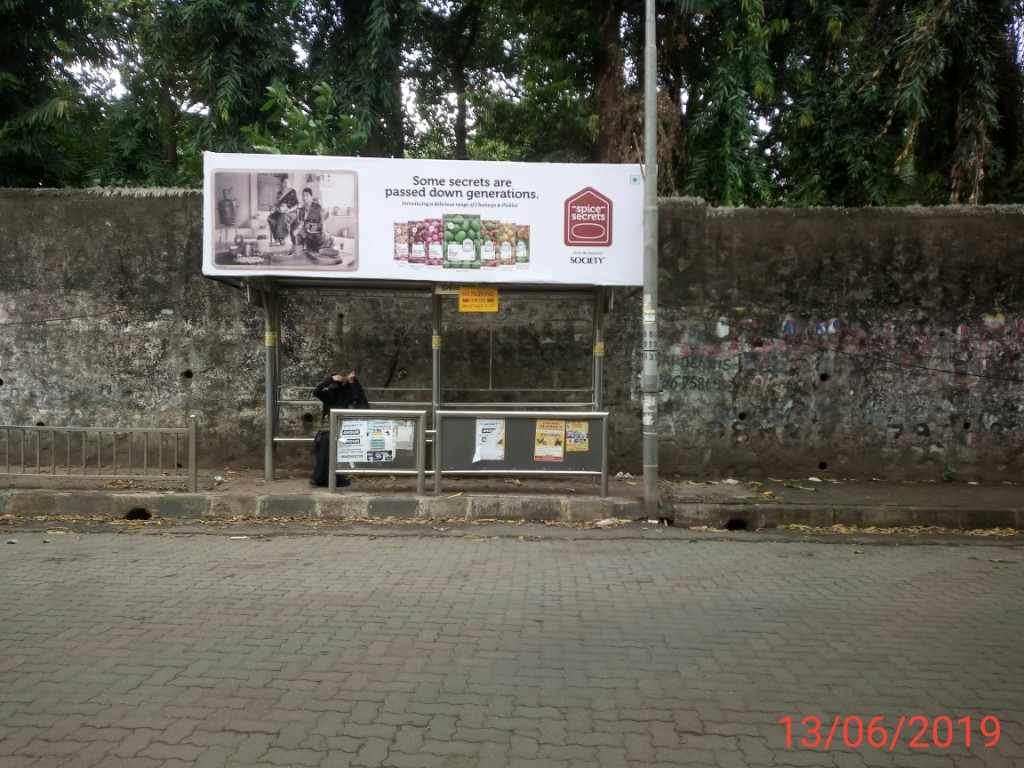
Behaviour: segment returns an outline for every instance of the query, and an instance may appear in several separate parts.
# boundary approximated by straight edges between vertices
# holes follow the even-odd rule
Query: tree
[[[148,183],[198,185],[202,176],[201,151],[241,151],[247,147],[242,128],[260,123],[269,87],[278,85],[293,89],[299,81],[294,42],[296,35],[294,24],[301,0],[239,0],[229,3],[218,0],[127,0],[114,9],[121,31],[120,75],[127,93],[112,107],[112,162],[107,174],[110,179],[144,178]]]
[[[308,0],[302,12],[300,41],[308,53],[307,70],[310,82],[327,84],[341,104],[347,105],[361,132],[368,136],[363,152],[368,155],[402,157],[405,152],[405,120],[402,87],[404,56],[406,52],[406,29],[416,8],[416,0]]]
[[[0,0],[0,50],[5,51],[0,69],[0,185],[29,187],[48,186],[75,186],[86,181],[103,148],[91,128],[101,122],[102,106],[98,91],[102,84],[94,72],[109,61],[107,17],[103,14],[100,1],[70,0],[41,7],[33,0]]]
[[[1020,1],[956,2],[949,0],[914,0],[892,4],[841,2],[820,3],[798,2],[780,3],[775,9],[796,19],[773,49],[773,64],[780,86],[770,108],[772,160],[781,201],[793,204],[869,205],[952,202],[981,203],[986,182],[1004,188],[1022,143],[1020,127],[1024,92],[1021,88],[1021,61],[1015,59],[1014,21],[1022,18]]]
[[[283,152],[578,162],[641,162],[643,128],[644,4],[639,0],[228,0],[72,0],[40,7],[28,0],[0,0],[5,16],[0,42],[10,53],[0,69],[0,183],[30,185],[138,184],[199,185],[202,150]],[[873,205],[1024,201],[1024,0],[903,0],[886,3],[857,0],[659,0],[659,191],[700,195],[715,205]],[[112,91],[102,74],[115,68],[122,88]]]
[[[485,7],[485,0],[464,0],[460,2],[441,0],[429,0],[419,5],[408,71],[413,81],[415,104],[420,122],[426,126],[423,132],[426,146],[436,146],[439,137],[450,146],[451,157],[468,160],[469,108],[470,92],[488,88],[486,80],[494,65],[501,61],[499,37],[495,35],[497,14]],[[452,103],[455,115],[450,115]]]

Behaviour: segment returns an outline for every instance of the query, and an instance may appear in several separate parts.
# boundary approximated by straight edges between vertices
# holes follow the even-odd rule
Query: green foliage
[[[40,7],[34,0],[0,0],[0,185],[199,185],[203,150],[577,162],[639,162],[642,157],[645,5],[641,0],[285,0],[69,0]],[[663,193],[699,194],[715,205],[889,205],[1024,201],[1024,0],[903,0],[892,4],[847,0],[660,0],[658,24],[659,172]]]
[[[99,97],[85,91],[93,76],[82,68],[102,66],[109,60],[107,21],[97,1],[73,0],[52,4],[42,14],[36,0],[0,0],[0,49],[4,52],[0,69],[0,185],[29,187],[44,186],[71,186],[83,183],[102,148],[91,130],[103,118]]]
[[[343,110],[330,86],[326,83],[320,83],[313,88],[313,97],[310,104],[298,103],[282,85],[268,86],[268,99],[262,108],[272,115],[262,123],[243,127],[242,133],[248,140],[250,151],[277,154],[323,155],[343,156],[356,154],[365,144],[366,138],[357,121]]]
[[[118,29],[118,74],[126,92],[110,104],[108,125],[111,151],[98,174],[101,182],[194,186],[202,182],[202,151],[242,151],[246,146],[242,128],[260,122],[267,87],[279,84],[293,86],[299,81],[293,42],[295,38],[294,20],[301,0],[234,0],[124,0],[110,4],[110,14]]]
[[[404,155],[405,119],[402,91],[404,56],[408,48],[406,37],[418,5],[414,0],[308,0],[301,13],[299,42],[308,53],[306,73],[311,82],[324,82],[330,86],[339,103],[345,104],[367,140],[363,150],[365,154],[381,156],[400,156]]]

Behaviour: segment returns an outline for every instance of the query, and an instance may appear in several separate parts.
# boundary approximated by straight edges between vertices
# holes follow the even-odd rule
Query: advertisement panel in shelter
[[[521,163],[229,154],[205,153],[204,275],[213,276],[286,276],[458,283],[609,285],[643,285],[643,186],[637,165]]]

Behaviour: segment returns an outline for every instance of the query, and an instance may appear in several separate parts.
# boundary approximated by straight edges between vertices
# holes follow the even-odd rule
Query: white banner
[[[205,153],[204,275],[283,276],[460,283],[608,285],[643,285],[643,186],[639,165],[515,163]]]

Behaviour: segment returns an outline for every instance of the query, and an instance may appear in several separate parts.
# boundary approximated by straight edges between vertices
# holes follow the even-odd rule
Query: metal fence
[[[189,492],[197,491],[196,447],[197,419],[191,415],[187,427],[158,428],[57,427],[0,425],[0,475],[63,476],[86,476],[94,478],[157,481],[178,478],[187,479]]]
[[[329,490],[336,490],[337,474],[343,471],[348,474],[373,475],[415,475],[417,479],[417,493],[423,495],[425,491],[426,439],[426,411],[376,409],[337,410],[330,410]]]
[[[608,411],[545,410],[527,411],[506,409],[485,411],[438,411],[433,445],[434,492],[442,492],[442,477],[452,475],[533,475],[591,476],[599,479],[601,497],[608,497]],[[491,430],[501,438],[486,451],[481,428]]]

